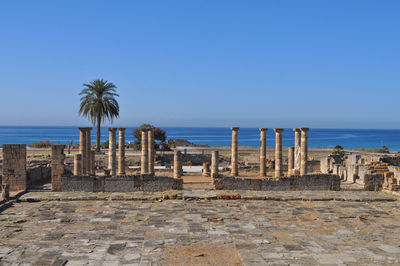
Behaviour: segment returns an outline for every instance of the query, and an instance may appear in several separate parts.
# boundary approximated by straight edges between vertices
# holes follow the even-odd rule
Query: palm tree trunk
[[[100,152],[100,142],[101,126],[101,119],[100,115],[98,115],[97,120],[97,124],[96,141],[96,151],[99,152]]]

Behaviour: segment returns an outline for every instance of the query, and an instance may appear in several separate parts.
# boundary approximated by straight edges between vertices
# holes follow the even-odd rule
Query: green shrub
[[[51,147],[52,143],[50,141],[46,140],[45,141],[41,141],[35,142],[29,145],[33,148],[46,148]]]

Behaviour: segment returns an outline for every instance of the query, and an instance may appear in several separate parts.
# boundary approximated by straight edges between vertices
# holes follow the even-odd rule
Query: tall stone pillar
[[[146,129],[142,130],[141,141],[142,150],[141,159],[141,174],[143,174],[147,173],[148,167],[148,134]]]
[[[91,160],[92,157],[91,152],[91,132],[92,128],[87,126],[85,134],[86,140],[86,174],[88,175],[92,175],[92,171],[91,166],[92,165]]]
[[[181,152],[175,149],[174,152],[174,160],[173,177],[176,178],[180,178],[182,175],[182,169],[181,156]]]
[[[301,132],[300,128],[293,128],[294,134],[295,132],[294,150],[294,169],[297,171],[301,170],[300,169],[300,158],[301,154],[300,143],[300,138]]]
[[[150,173],[154,174],[154,157],[155,159],[154,150],[154,131],[155,130],[151,129],[149,130],[148,131],[148,167],[147,172]]]
[[[116,176],[117,165],[116,154],[116,134],[117,128],[108,128],[109,132],[109,157],[108,167],[110,170],[111,177],[112,176]]]
[[[74,165],[73,174],[76,176],[81,175],[82,171],[82,158],[81,154],[74,154]]]
[[[26,144],[3,144],[3,154],[2,177],[2,185],[9,184],[9,191],[18,191],[27,189],[27,184],[26,161]]]
[[[79,149],[81,156],[81,175],[85,175],[87,174],[86,163],[87,144],[86,143],[86,128],[79,128],[80,132],[80,142]]]
[[[275,137],[276,141],[275,148],[275,178],[281,178],[282,176],[282,167],[281,169],[282,163],[282,133],[284,129],[282,128],[274,128],[274,131],[276,135]]]
[[[266,128],[260,128],[260,176],[266,176],[266,133],[268,129]]]
[[[211,164],[211,176],[212,178],[217,177],[218,177],[218,151],[216,150],[214,151],[212,151]]]
[[[294,147],[289,147],[288,150],[288,176],[292,176],[293,175],[294,161]]]
[[[118,156],[118,169],[117,174],[120,175],[125,175],[125,132],[126,128],[119,128],[119,137]]]
[[[231,128],[232,132],[232,138],[231,157],[231,175],[234,176],[238,176],[239,173],[238,168],[238,133],[239,127],[233,127]]]
[[[300,175],[304,175],[307,174],[307,170],[308,144],[308,134],[309,128],[301,128],[301,152],[300,171]]]
[[[58,192],[62,191],[61,178],[64,172],[64,157],[65,159],[64,150],[64,145],[58,144],[56,145],[52,145],[51,160],[51,175],[52,191],[58,191]]]

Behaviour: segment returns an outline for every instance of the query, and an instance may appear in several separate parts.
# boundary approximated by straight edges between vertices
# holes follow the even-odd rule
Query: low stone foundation
[[[297,177],[285,178],[268,178],[264,179],[258,178],[250,179],[246,179],[229,176],[220,176],[213,179],[214,184],[216,189],[221,190],[248,190],[271,191],[282,191],[315,190],[329,190],[340,191],[340,179],[338,175],[324,174],[311,174]]]
[[[62,192],[68,191],[101,192],[123,192],[146,191],[150,192],[172,190],[183,190],[183,180],[164,176],[156,176],[152,174],[146,174],[142,175],[137,175],[114,177],[105,177],[83,176],[62,176]]]
[[[384,181],[384,174],[376,173],[373,173],[369,174],[365,174],[364,179],[364,190],[369,191],[378,191],[382,190]]]

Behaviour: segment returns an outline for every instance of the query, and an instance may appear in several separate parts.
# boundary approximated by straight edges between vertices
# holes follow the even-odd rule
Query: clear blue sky
[[[120,97],[120,117],[113,125],[134,126],[148,121],[160,126],[225,126],[236,125],[244,127],[293,127],[302,126],[336,128],[400,128],[400,1],[320,1],[232,1],[189,1],[16,1],[0,1],[0,78],[1,82],[0,125],[84,125],[89,123],[77,115],[82,84],[97,78],[104,78],[117,84]]]

